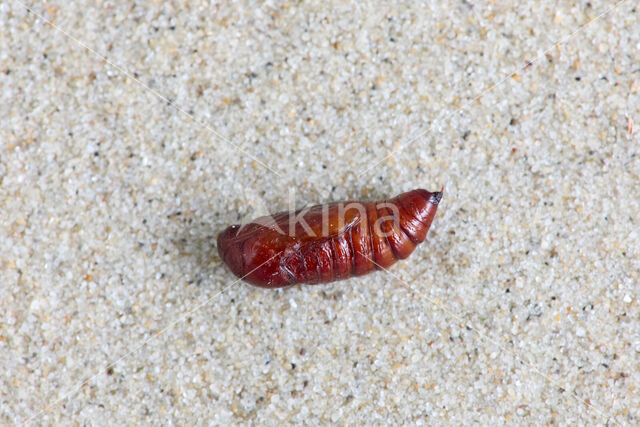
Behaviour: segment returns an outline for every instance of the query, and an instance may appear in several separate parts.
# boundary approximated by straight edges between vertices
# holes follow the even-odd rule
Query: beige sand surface
[[[487,1],[421,2],[333,1],[32,1],[30,14],[21,0],[0,1],[0,424],[66,425],[183,424],[387,424],[638,424],[640,408],[640,4],[636,1]],[[381,199],[415,187],[437,190],[445,184],[446,193],[428,239],[409,259],[386,272],[323,286],[268,291],[237,282],[217,256],[215,237],[225,226],[267,210],[284,210],[293,194],[298,206],[348,199]]]

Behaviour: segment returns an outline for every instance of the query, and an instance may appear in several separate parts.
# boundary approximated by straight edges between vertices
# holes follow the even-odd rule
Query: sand
[[[637,1],[413,2],[189,2],[35,1],[29,14],[21,0],[0,3],[0,423],[37,425],[204,424],[208,425],[305,423],[446,425],[637,424],[640,414],[640,6]],[[384,272],[327,285],[264,290],[237,281],[218,257],[214,238],[226,226],[264,212],[345,199],[380,200],[414,188],[441,189],[446,191],[428,238],[410,258]]]

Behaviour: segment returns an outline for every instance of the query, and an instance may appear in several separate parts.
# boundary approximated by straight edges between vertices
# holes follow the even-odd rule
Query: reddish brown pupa
[[[319,205],[292,212],[283,212],[259,218],[244,226],[232,225],[218,235],[218,249],[220,256],[235,275],[254,285],[269,288],[283,287],[300,283],[317,284],[363,275],[377,269],[387,268],[398,260],[408,257],[419,243],[424,242],[442,196],[442,192],[429,192],[420,188],[400,195],[392,199],[378,202],[364,202],[350,201]]]

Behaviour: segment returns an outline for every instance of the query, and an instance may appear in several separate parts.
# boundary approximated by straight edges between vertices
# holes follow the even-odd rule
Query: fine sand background
[[[637,424],[640,414],[640,11],[639,1],[482,1],[430,2],[322,1],[212,2],[198,1],[36,1],[30,14],[21,0],[0,2],[0,424],[191,424],[370,423],[453,424]],[[265,291],[236,281],[217,256],[214,237],[227,225],[262,212],[284,210],[293,196],[298,206],[348,199],[382,199],[413,188],[440,189],[447,189],[428,239],[410,258],[385,272],[329,285]]]

